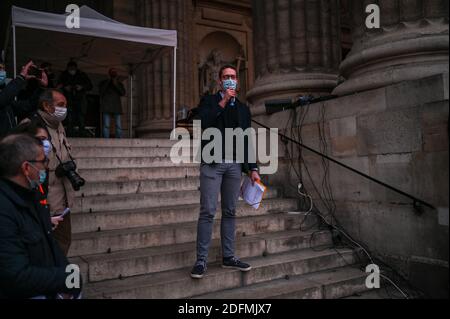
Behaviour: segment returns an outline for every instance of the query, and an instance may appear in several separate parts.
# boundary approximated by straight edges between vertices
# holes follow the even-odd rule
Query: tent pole
[[[133,92],[134,94],[133,87],[133,74],[131,70],[130,71],[129,77],[130,85],[130,95],[129,93],[130,99],[130,109],[129,132],[129,138],[132,139],[133,137]]]
[[[5,39],[4,46],[3,45],[4,53],[4,60],[6,60],[7,54],[9,47],[12,29],[13,22],[12,21],[12,12],[9,20],[7,27],[8,26]]]
[[[18,77],[17,76],[17,68],[16,51],[16,29],[15,25],[12,25],[13,39],[13,62],[14,74],[14,78]]]
[[[177,47],[174,47],[174,52],[173,57],[174,55],[173,66],[173,112],[173,130],[174,134],[173,138],[175,138],[176,120],[176,114],[177,116],[176,109],[176,100],[177,80]]]

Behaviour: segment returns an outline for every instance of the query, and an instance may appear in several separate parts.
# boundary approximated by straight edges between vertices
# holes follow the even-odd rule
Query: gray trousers
[[[201,164],[200,179],[201,205],[197,233],[197,260],[207,261],[209,246],[210,246],[213,229],[214,219],[216,213],[219,191],[221,196],[222,217],[221,222],[221,236],[222,254],[224,258],[234,257],[235,243],[235,224],[236,206],[239,198],[241,178],[242,173],[241,164],[232,163],[230,164],[215,164],[211,165],[205,164]]]

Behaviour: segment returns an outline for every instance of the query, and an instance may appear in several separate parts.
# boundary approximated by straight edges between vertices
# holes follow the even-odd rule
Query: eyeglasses
[[[45,159],[41,160],[29,160],[26,162],[33,163],[41,163],[46,167],[48,167],[49,161],[50,161],[49,158],[45,157]]]

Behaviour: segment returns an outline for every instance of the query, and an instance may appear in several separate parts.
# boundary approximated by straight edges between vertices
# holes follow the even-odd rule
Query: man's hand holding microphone
[[[237,81],[235,80],[229,79],[223,81],[224,96],[222,100],[219,104],[222,108],[225,108],[227,104],[231,101],[232,103],[233,104],[237,96]]]

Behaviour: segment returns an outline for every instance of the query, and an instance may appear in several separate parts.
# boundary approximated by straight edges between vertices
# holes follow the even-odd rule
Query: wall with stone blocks
[[[329,178],[336,205],[336,216],[350,234],[369,247],[372,252],[390,263],[413,283],[432,296],[448,296],[449,223],[449,160],[448,125],[449,111],[448,73],[418,80],[405,82],[387,87],[338,98],[327,102],[309,105],[301,133],[304,144],[318,150],[324,145],[319,138],[319,124],[327,146],[327,154],[367,174],[439,207],[438,211],[427,210],[421,215],[416,214],[408,199],[333,164],[329,165]],[[293,164],[299,171],[299,152],[280,141],[280,161],[278,174],[267,177],[269,183],[283,186],[287,195],[296,196],[298,180],[292,169]],[[271,116],[261,115],[254,119],[276,128],[290,136],[292,119],[297,127],[303,113],[298,110],[278,113]],[[320,190],[324,174],[321,158],[307,151],[302,151],[303,159],[314,182]],[[318,207],[323,207],[308,177],[308,173],[302,164],[303,184],[313,197]]]

